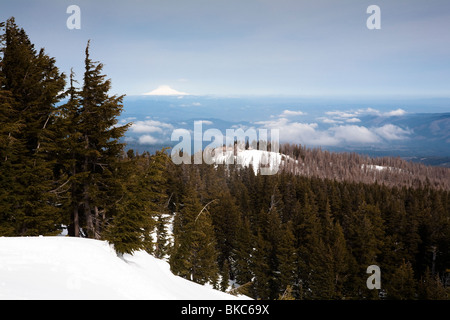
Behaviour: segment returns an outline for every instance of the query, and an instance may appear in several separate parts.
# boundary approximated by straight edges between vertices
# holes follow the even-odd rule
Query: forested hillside
[[[36,50],[23,29],[11,19],[2,24],[0,74],[0,236],[23,236],[56,235],[67,227],[69,236],[109,240],[119,256],[142,250],[169,261],[173,273],[201,284],[208,283],[223,290],[242,293],[258,299],[449,299],[450,239],[450,218],[449,169],[428,167],[388,158],[375,160],[353,154],[333,154],[317,149],[309,150],[301,146],[283,145],[280,151],[298,162],[289,162],[275,175],[255,174],[254,168],[235,165],[174,165],[165,149],[152,154],[127,151],[121,140],[129,125],[118,126],[117,118],[123,110],[122,96],[110,95],[111,82],[102,72],[102,63],[92,60],[89,41],[85,49],[85,74],[79,78],[73,73],[68,77],[57,69],[55,59],[48,56],[43,49]],[[378,265],[383,273],[381,290],[369,290],[366,285],[368,265]]]
[[[289,291],[293,298],[300,299],[384,298],[403,299],[448,297],[443,283],[448,279],[450,252],[449,192],[425,186],[420,188],[390,187],[377,184],[355,183],[301,176],[286,172],[271,176],[255,175],[252,168],[222,167],[216,169],[206,165],[170,166],[168,180],[169,210],[174,213],[174,246],[169,250],[172,269],[175,273],[203,281],[217,282],[217,274],[221,275],[220,279],[232,279],[245,286],[241,289],[254,298],[275,299]],[[366,288],[366,268],[373,264],[381,266],[383,280],[381,292],[371,291]],[[208,252],[207,257],[216,256],[215,260],[209,261],[198,258],[205,251],[210,249],[212,243],[216,250]]]
[[[311,177],[325,178],[333,180],[369,183],[378,183],[394,187],[396,186],[419,187],[427,185],[432,188],[445,189],[450,189],[450,171],[448,168],[433,166],[427,166],[423,164],[404,160],[398,157],[370,157],[362,154],[342,152],[332,152],[318,148],[308,148],[304,146],[292,144],[284,144],[280,146],[280,152],[298,161],[286,161],[282,168],[288,171],[299,175]]]

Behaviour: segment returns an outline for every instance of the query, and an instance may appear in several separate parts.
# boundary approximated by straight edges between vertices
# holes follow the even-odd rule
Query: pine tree
[[[0,221],[5,222],[5,227],[0,229],[10,235],[26,235],[55,234],[60,230],[63,217],[56,195],[52,192],[59,183],[56,179],[53,172],[55,160],[51,152],[54,146],[53,139],[55,132],[56,105],[61,98],[60,93],[65,85],[65,75],[61,73],[55,65],[55,59],[46,55],[43,49],[37,51],[25,32],[16,25],[14,18],[10,18],[4,25],[5,30],[1,38],[2,46],[1,69],[0,76],[1,88],[0,103],[1,107],[0,114],[2,127],[0,135],[2,161],[1,166],[1,187],[0,198],[2,210]]]
[[[232,267],[236,280],[239,285],[243,285],[252,281],[253,278],[252,265],[253,250],[255,242],[255,238],[252,232],[250,224],[248,217],[242,216],[239,222],[237,230],[236,241],[236,245],[233,251],[233,257],[236,259]]]
[[[150,156],[148,166],[146,173],[142,178],[146,184],[148,192],[141,201],[149,203],[147,211],[153,222],[155,229],[154,231],[156,235],[154,251],[147,248],[147,252],[152,253],[161,258],[167,254],[169,249],[167,230],[169,214],[168,209],[168,202],[167,188],[168,180],[166,174],[165,175],[170,159],[166,152],[165,152],[167,148],[157,151],[154,155]]]
[[[298,261],[297,250],[295,246],[295,238],[292,229],[293,229],[292,225],[289,221],[283,228],[281,236],[279,240],[278,248],[276,253],[278,262],[278,272],[279,270],[278,279],[279,285],[278,285],[281,290],[288,290],[291,295],[293,287],[296,283],[297,277],[296,273],[298,268]],[[284,295],[282,293],[280,292],[279,294]]]
[[[119,126],[117,118],[121,113],[123,96],[109,96],[108,92],[111,87],[111,80],[105,80],[106,75],[101,75],[103,64],[91,61],[89,51],[90,43],[89,41],[86,48],[85,68],[83,88],[80,93],[80,107],[78,127],[84,144],[84,149],[81,155],[81,171],[85,175],[79,185],[81,207],[84,215],[87,237],[99,239],[106,222],[110,215],[114,213],[117,202],[123,195],[124,191],[119,180],[117,171],[120,165],[119,158],[123,153],[124,144],[119,142],[129,125]]]
[[[414,274],[411,263],[403,261],[403,262],[396,270],[393,276],[390,281],[386,283],[388,297],[389,299],[404,300],[411,300],[416,298],[416,293],[417,289],[416,286],[416,282],[414,278]]]
[[[271,245],[263,236],[260,232],[258,232],[255,243],[253,246],[254,248],[252,253],[251,262],[251,269],[254,276],[252,280],[253,284],[253,297],[259,299],[269,299],[271,294],[270,289],[269,283],[271,276],[270,264],[268,254],[272,250]]]
[[[303,213],[303,220],[297,231],[299,239],[297,240],[300,244],[299,253],[299,263],[300,275],[305,296],[301,298],[312,299],[331,299],[334,295],[334,278],[333,261],[329,244],[324,241],[322,226],[317,212],[317,208],[313,203],[311,194],[305,193],[305,205],[302,209]]]
[[[195,186],[198,182],[196,177],[189,181],[186,192],[182,199],[183,206],[179,214],[180,215],[177,227],[174,231],[174,246],[172,254],[169,260],[172,272],[185,278],[201,284],[209,282],[215,285],[217,282],[218,276],[217,255],[215,237],[210,214],[208,208],[208,204],[202,206],[198,197]]]
[[[230,277],[229,278],[230,272],[230,267],[228,261],[229,260],[225,260],[221,269],[220,276],[221,274],[220,290],[225,292],[228,289]]]
[[[218,258],[219,268],[222,269],[225,262],[230,266],[235,259],[233,256],[233,251],[236,246],[236,238],[238,230],[237,230],[240,217],[240,213],[231,195],[227,189],[217,194],[217,199],[213,199],[210,208],[211,216],[215,232],[215,236],[219,255]]]
[[[450,300],[450,288],[445,288],[440,279],[438,275],[432,276],[429,268],[427,268],[424,274],[421,278],[418,285],[418,298],[422,300]]]
[[[16,102],[12,97],[11,90],[5,89],[6,79],[4,72],[0,72],[0,162],[0,167],[1,171],[0,180],[0,206],[1,210],[0,217],[0,236],[11,236],[15,235],[16,229],[15,219],[13,214],[14,208],[14,195],[11,191],[14,183],[14,170],[16,166],[14,157],[17,157],[17,145],[15,137],[19,132],[21,126],[20,121],[14,114],[14,109],[17,109]],[[3,32],[0,45],[2,54],[4,52],[6,36]],[[1,70],[4,71],[3,54],[0,61]],[[3,22],[0,25],[2,29],[6,26]]]
[[[58,108],[58,116],[55,123],[58,131],[55,137],[56,146],[53,151],[57,158],[57,163],[55,172],[61,181],[65,181],[62,185],[54,190],[60,196],[62,205],[65,211],[70,214],[68,225],[68,232],[69,236],[79,237],[81,228],[80,217],[80,213],[81,193],[80,188],[81,182],[90,173],[81,171],[82,154],[85,148],[81,133],[79,130],[80,108],[80,92],[75,86],[75,73],[71,69],[69,88],[65,91],[68,98],[67,102]]]
[[[330,245],[331,254],[333,262],[334,280],[334,297],[332,298],[339,299],[347,297],[346,286],[348,277],[348,273],[350,260],[350,255],[347,248],[347,245],[343,230],[338,221],[334,224],[333,236],[332,241]]]

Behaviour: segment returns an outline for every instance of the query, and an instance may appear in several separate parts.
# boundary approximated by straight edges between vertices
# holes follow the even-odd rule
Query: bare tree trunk
[[[72,186],[71,187],[72,191],[73,221],[73,226],[74,230],[73,233],[74,237],[79,237],[80,235],[79,217],[79,213],[78,208],[79,210],[79,205],[77,196],[76,191],[76,187],[75,182],[72,182]],[[76,168],[76,164],[74,164],[72,168],[72,176],[75,176],[77,171]],[[72,154],[72,158],[74,159],[76,155]]]
[[[73,223],[74,233],[74,237],[79,237],[79,219],[78,210],[78,206],[74,206],[73,211]]]
[[[84,190],[84,212],[86,220],[88,238],[94,238],[95,234],[93,219],[91,212],[89,197],[88,192],[88,187],[89,186],[85,185]]]
[[[95,234],[95,231],[93,222],[93,218],[91,212],[89,192],[89,187],[88,182],[84,181],[83,192],[83,202],[85,218],[86,219],[87,231],[88,238],[94,238]],[[85,172],[89,172],[89,157],[86,155],[84,159],[83,171]],[[86,141],[85,149],[88,150],[89,148],[89,138],[86,134],[85,137],[85,143]]]
[[[94,209],[95,214],[94,217],[95,223],[94,238],[98,240],[99,238],[100,240],[100,222],[99,211],[97,206],[95,206]]]

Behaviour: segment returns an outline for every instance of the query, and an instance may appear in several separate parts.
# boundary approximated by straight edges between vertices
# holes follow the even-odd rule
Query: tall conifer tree
[[[65,75],[61,73],[55,65],[55,59],[48,56],[43,49],[37,51],[25,32],[15,24],[14,18],[10,18],[4,25],[5,29],[2,38],[0,83],[1,81],[0,114],[2,124],[0,143],[2,144],[1,183],[2,189],[0,196],[2,215],[0,219],[7,221],[6,234],[25,235],[53,234],[59,230],[63,221],[61,209],[57,206],[58,200],[52,191],[58,186],[59,182],[55,180],[54,171],[55,159],[51,151],[54,145],[56,105],[61,98],[60,92],[65,88]]]
[[[189,180],[186,192],[182,199],[183,206],[179,214],[180,221],[176,230],[174,248],[170,261],[172,271],[177,274],[186,278],[202,284],[209,282],[216,284],[218,276],[216,241],[212,222],[208,208],[208,204],[202,205],[199,198],[195,187],[199,182],[195,167],[191,169],[191,180]]]
[[[123,108],[122,101],[124,96],[108,95],[112,82],[102,74],[103,64],[90,60],[90,42],[87,43],[86,51],[84,81],[80,96],[80,110],[78,126],[84,146],[81,157],[81,170],[85,175],[80,183],[80,201],[86,225],[87,236],[91,238],[99,238],[109,215],[114,213],[115,206],[124,193],[117,171],[121,165],[119,159],[123,152],[124,144],[119,141],[127,129],[129,125],[119,126],[117,118],[121,113]]]

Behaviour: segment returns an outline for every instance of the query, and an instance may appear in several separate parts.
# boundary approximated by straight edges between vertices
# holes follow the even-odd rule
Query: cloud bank
[[[291,121],[286,118],[281,118],[274,120],[257,122],[256,124],[263,128],[272,129],[278,129],[280,134],[280,142],[286,142],[299,143],[307,145],[324,146],[335,146],[353,144],[351,145],[376,144],[386,142],[404,140],[408,139],[412,132],[411,130],[402,128],[392,124],[387,124],[380,127],[368,127],[351,124],[335,125],[331,127],[321,129],[318,123],[306,123]]]
[[[369,125],[361,120],[363,116],[373,115],[388,121],[392,117],[398,117],[407,113],[401,109],[385,112],[370,108],[362,109],[346,111],[325,111],[322,116],[315,118],[310,118],[310,121],[301,120],[306,113],[298,110],[283,110],[280,114],[270,116],[269,120],[256,122],[250,125],[255,128],[278,129],[281,142],[299,143],[305,145],[331,147],[350,145],[373,145],[409,140],[414,131],[384,121],[379,125]],[[131,140],[143,145],[148,145],[165,143],[171,140],[171,135],[190,135],[194,124],[185,122],[179,123],[183,126],[179,129],[173,124],[153,119],[147,117],[147,119],[133,122],[129,130],[132,135]],[[212,120],[198,120],[205,126],[210,127],[216,125]],[[241,127],[243,125],[235,125],[230,128]],[[226,129],[220,128],[224,135]],[[133,120],[131,117],[125,120]]]

